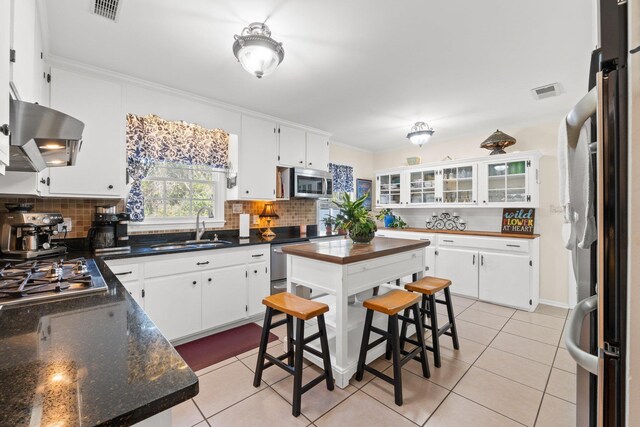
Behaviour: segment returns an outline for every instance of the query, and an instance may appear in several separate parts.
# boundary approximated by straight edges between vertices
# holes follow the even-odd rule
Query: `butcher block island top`
[[[415,240],[391,238],[379,237],[375,237],[370,244],[355,244],[349,239],[338,240],[323,242],[322,241],[304,244],[286,246],[282,248],[283,252],[287,254],[338,264],[349,264],[377,258],[426,247],[431,243],[427,240]]]

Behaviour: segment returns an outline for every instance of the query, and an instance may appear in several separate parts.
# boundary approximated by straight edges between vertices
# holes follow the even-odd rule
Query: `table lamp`
[[[262,232],[262,237],[267,239],[275,237],[275,233],[270,229],[270,224],[272,219],[277,219],[280,217],[275,213],[273,203],[266,203],[262,212],[259,216],[261,218],[266,218],[267,225],[267,229]]]

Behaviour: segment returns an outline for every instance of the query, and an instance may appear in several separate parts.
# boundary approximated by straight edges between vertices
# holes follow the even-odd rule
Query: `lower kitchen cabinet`
[[[248,269],[248,315],[251,316],[258,315],[264,313],[265,307],[262,303],[263,299],[270,294],[270,275],[267,262],[259,262],[255,263],[249,264]]]
[[[448,279],[452,281],[451,292],[453,293],[474,298],[478,298],[479,293],[478,288],[479,283],[478,278],[478,254],[476,250],[444,248],[440,248],[436,251],[437,255],[435,276]]]
[[[201,330],[201,309],[202,287],[201,281],[202,273],[198,272],[180,275],[145,280],[145,310],[167,339],[171,340],[193,334]]]
[[[142,284],[138,281],[123,281],[122,283],[125,288],[133,298],[137,304],[143,307],[143,298],[142,296],[143,288]]]
[[[479,280],[482,285],[480,287],[479,298],[485,300],[501,304],[518,307],[529,308],[531,298],[528,292],[522,290],[528,290],[530,281],[530,271],[532,267],[530,264],[530,259],[529,255],[480,252]]]
[[[202,273],[202,297],[201,301],[202,323],[201,329],[209,329],[221,325],[239,320],[245,317],[247,313],[247,270],[245,264],[235,266],[210,270],[206,271]]]

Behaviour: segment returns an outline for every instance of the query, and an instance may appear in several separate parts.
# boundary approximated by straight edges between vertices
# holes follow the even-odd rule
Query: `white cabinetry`
[[[526,153],[505,154],[489,161],[485,158],[469,159],[463,163],[451,161],[376,172],[376,207],[406,207],[410,208],[429,207],[447,208],[456,207],[539,207],[539,151]]]
[[[7,92],[9,88],[10,74],[10,64],[8,59],[5,55],[0,62],[0,87],[4,87],[5,92],[0,99],[0,174],[4,174],[5,170],[5,166],[9,164],[9,139],[8,130],[10,110]],[[8,52],[10,48],[11,31],[10,22],[11,11],[10,4],[10,0],[0,0],[0,52]]]
[[[304,130],[283,125],[278,125],[277,131],[278,137],[278,165],[285,167],[300,167],[312,169],[328,170],[329,154],[328,137],[324,135],[306,132]]]
[[[311,169],[328,170],[329,158],[329,151],[328,136],[306,132],[306,167]]]
[[[276,123],[271,121],[243,115],[242,120],[242,132],[238,146],[238,186],[240,199],[261,200],[275,200],[277,153],[277,131]]]
[[[270,293],[269,265],[270,261],[270,245],[261,245],[244,248],[231,248],[175,254],[166,254],[149,257],[110,260],[106,263],[130,294],[147,313],[169,340],[191,339],[225,326],[252,320],[265,311],[261,300]]]
[[[304,130],[282,125],[280,125],[277,130],[278,136],[278,163],[280,166],[293,167],[305,167],[306,159],[306,136]]]
[[[485,206],[498,207],[517,207],[524,206],[537,207],[539,203],[539,176],[538,155],[503,160],[498,158],[493,161],[480,163],[480,178],[481,204]]]
[[[145,280],[145,310],[164,335],[170,340],[193,334],[201,330],[201,301],[202,295],[201,272],[157,278]]]
[[[462,295],[474,298],[478,298],[478,253],[476,250],[445,248],[439,248],[437,251],[435,276],[439,277],[446,278],[452,281],[451,292]]]
[[[247,313],[247,288],[246,284],[247,276],[246,264],[240,265],[209,270],[202,273],[202,325],[201,329],[208,329],[245,318]]]
[[[109,81],[94,78],[60,69],[53,69],[52,73],[51,92],[51,107],[64,112],[84,122],[83,142],[74,167],[50,168],[50,181],[49,194],[53,196],[88,197],[114,197],[119,198],[124,195],[126,162],[125,155],[125,116],[122,111],[120,85]]]
[[[523,284],[526,286],[530,281],[531,260],[529,256],[523,254],[493,253],[480,251],[480,255],[479,280],[481,284],[479,296],[480,299],[510,306],[529,308],[530,295],[523,291]]]
[[[265,307],[262,303],[263,299],[270,294],[270,277],[267,263],[263,261],[249,264],[248,269],[248,316],[254,316],[264,313]]]
[[[451,293],[531,311],[535,310],[539,301],[539,239],[496,237],[408,231],[389,229],[381,229],[375,235],[384,237],[414,239],[427,239],[432,242],[425,250],[425,275],[447,278],[452,281]]]

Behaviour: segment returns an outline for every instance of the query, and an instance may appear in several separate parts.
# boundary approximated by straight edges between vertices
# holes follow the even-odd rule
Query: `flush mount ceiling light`
[[[428,126],[425,122],[416,122],[411,129],[411,130],[407,135],[407,137],[411,143],[419,146],[420,147],[429,141],[434,132],[434,130]]]
[[[271,38],[271,30],[263,23],[252,23],[243,29],[241,35],[234,35],[233,53],[245,70],[259,78],[273,73],[284,58],[284,50],[281,43],[277,42]]]

